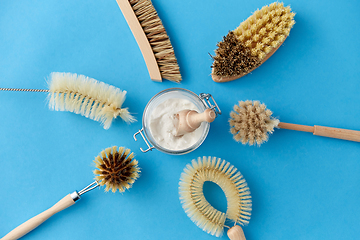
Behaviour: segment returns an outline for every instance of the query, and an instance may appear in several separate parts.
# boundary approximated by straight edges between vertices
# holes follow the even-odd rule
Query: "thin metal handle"
[[[215,100],[211,94],[208,94],[203,93],[199,94],[200,99],[202,100],[206,107],[211,109],[215,112],[216,116],[216,117],[222,113],[221,110]],[[210,100],[211,98],[214,104],[215,105],[213,105]]]
[[[148,147],[148,149],[144,150],[140,147],[140,150],[145,153],[152,150],[153,149],[155,148],[152,146],[150,146],[150,145],[143,133],[143,128],[137,132],[133,135],[135,141],[137,141],[136,135],[139,134],[140,134]]]
[[[49,90],[45,89],[30,89],[14,88],[6,88],[0,87],[0,91],[13,91],[28,92],[49,92]]]

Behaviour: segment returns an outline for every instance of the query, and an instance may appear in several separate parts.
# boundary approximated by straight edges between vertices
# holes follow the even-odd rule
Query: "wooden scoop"
[[[190,110],[186,109],[188,110],[183,110],[177,113],[175,116],[178,120],[178,122],[175,127],[176,128],[176,132],[175,136],[181,136],[187,133],[192,132],[198,128],[199,126],[200,128],[201,123],[205,121],[210,123],[213,122],[216,117],[216,116],[215,112],[211,109],[206,109],[204,112],[200,113],[194,110]]]

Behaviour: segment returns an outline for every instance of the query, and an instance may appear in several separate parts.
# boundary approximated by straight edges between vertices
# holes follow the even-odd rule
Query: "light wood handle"
[[[213,122],[216,117],[216,116],[215,112],[211,109],[206,109],[204,112],[200,113],[194,110],[183,110],[177,113],[176,116],[178,120],[177,126],[175,126],[176,130],[176,136],[181,136],[187,133],[193,132],[195,130],[199,127],[200,127],[201,123],[205,121],[211,123],[209,122]]]
[[[235,226],[229,229],[227,233],[228,237],[232,240],[246,240],[244,233],[242,229],[239,225],[235,225]]]
[[[312,133],[314,132],[314,128],[313,126],[309,126],[303,125],[295,124],[280,122],[278,125],[279,128],[293,130],[306,132],[310,132]]]
[[[191,111],[187,116],[187,122],[190,127],[194,129],[198,128],[201,124],[201,123],[205,121],[210,123],[213,122],[216,117],[216,116],[215,112],[211,109],[206,109],[205,111],[201,113],[197,113],[196,111]]]
[[[149,72],[150,77],[152,80],[161,82],[162,80],[161,74],[154,54],[151,46],[141,26],[139,21],[134,12],[128,0],[116,0],[134,36],[141,51]]]
[[[14,229],[1,239],[2,240],[14,240],[20,238],[37,227],[49,218],[58,212],[59,212],[71,206],[75,203],[69,193],[68,195],[63,198],[49,209],[41,213],[30,219]]]
[[[360,131],[351,130],[328,127],[318,126],[315,125],[314,128],[314,135],[322,136],[327,137],[342,139],[352,141],[360,142]]]
[[[294,130],[300,131],[311,132],[315,135],[320,136],[335,138],[352,141],[360,142],[360,131],[351,130],[336,128],[319,126],[315,125],[316,126],[310,126],[295,124],[286,123],[280,122],[278,126],[280,128]]]

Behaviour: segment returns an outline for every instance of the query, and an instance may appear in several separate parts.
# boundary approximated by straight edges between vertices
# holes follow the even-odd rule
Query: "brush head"
[[[112,192],[120,191],[118,192],[123,192],[127,189],[131,188],[132,185],[139,176],[140,171],[137,160],[134,158],[134,154],[130,153],[131,149],[126,149],[123,147],[118,148],[117,146],[113,146],[102,151],[99,156],[96,157],[94,161],[96,165],[97,170],[94,170],[95,178],[101,186],[106,185],[105,191],[113,190]]]
[[[284,7],[282,3],[275,2],[256,11],[236,29],[229,34],[217,45],[218,47],[215,52],[212,75],[213,80],[217,82],[224,82],[234,80],[243,76],[254,70],[269,58],[280,46],[285,40],[289,34],[291,29],[295,22],[293,19],[295,14],[292,12],[290,7]],[[235,59],[234,63],[231,59]]]
[[[258,101],[248,101],[239,101],[239,104],[234,106],[234,110],[230,114],[231,119],[229,120],[230,126],[230,131],[234,136],[235,140],[244,144],[255,145],[260,145],[264,142],[268,140],[268,135],[274,131],[274,127],[277,127],[279,123],[278,119],[272,117],[272,111],[266,108],[266,106]]]
[[[122,105],[125,100],[126,95],[126,91],[121,91],[120,89],[88,77],[71,73],[65,73],[55,72],[50,75],[49,82],[49,93],[48,97],[49,101],[49,108],[52,110],[73,112],[102,123],[104,128],[107,129],[111,126],[112,120],[119,116],[125,121],[129,123],[135,121],[135,120],[128,111],[127,108],[122,108]]]
[[[149,42],[152,49],[158,65],[160,72],[162,78],[176,82],[180,82],[182,80],[180,72],[178,63],[171,43],[168,35],[155,9],[150,0],[129,0],[129,2]]]
[[[253,69],[260,65],[260,60],[255,56],[251,56],[251,50],[248,48],[241,42],[236,39],[234,32],[230,31],[227,36],[224,37],[222,41],[217,44],[218,48],[214,51],[216,55],[212,57],[214,61],[213,66],[213,75],[220,76],[236,76],[249,73]]]
[[[200,157],[196,160],[192,160],[192,163],[187,165],[181,175],[179,186],[179,193],[182,206],[186,213],[194,223],[204,231],[218,237],[223,234],[225,221],[229,219],[239,224],[244,225],[248,224],[251,216],[252,205],[250,191],[246,182],[241,173],[233,166],[230,163],[215,157]],[[210,181],[219,185],[224,192],[227,199],[227,209],[226,213],[221,212],[214,208],[210,204],[206,199],[203,193],[203,185],[205,181]]]

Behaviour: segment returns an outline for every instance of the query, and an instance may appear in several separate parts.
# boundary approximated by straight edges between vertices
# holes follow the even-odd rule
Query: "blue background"
[[[272,2],[262,0],[246,1],[227,0],[189,1],[152,0],[171,39],[184,78],[180,85],[166,80],[162,83],[152,82],[136,42],[115,0],[99,1],[14,1],[2,0],[0,4],[0,87],[47,89],[46,79],[51,72],[71,72],[85,75],[118,87],[128,92],[125,104],[139,121],[129,125],[117,118],[109,130],[104,130],[99,123],[72,113],[49,111],[45,93],[0,92],[0,152],[1,174],[0,197],[0,237],[23,222],[46,209],[70,192],[81,189],[93,181],[93,159],[101,150],[114,145],[125,146],[134,152],[142,170],[141,176],[130,190],[122,194],[104,193],[103,188],[85,194],[80,202],[56,215],[22,239],[217,239],[198,228],[187,216],[180,205],[178,193],[179,176],[188,162],[200,156],[215,156],[229,161],[242,172],[251,190],[253,201],[252,219],[244,231],[248,240],[263,239],[355,239],[359,237],[360,197],[360,148],[358,143],[315,136],[309,133],[278,129],[262,147],[245,146],[234,141],[229,131],[228,118],[233,106],[240,100],[259,100],[267,105],[282,122],[327,126],[359,130],[360,109],[359,30],[359,1],[286,1],[296,13],[294,26],[285,42],[267,62],[246,77],[229,83],[216,83],[211,80],[211,59],[208,53],[213,54],[217,44],[228,31],[234,29],[257,9]],[[195,151],[183,156],[167,155],[156,150],[144,154],[138,148],[146,145],[141,141],[135,142],[132,135],[141,128],[141,119],[144,108],[151,97],[160,91],[171,87],[182,87],[197,93],[211,93],[224,113],[212,123],[207,140]],[[205,195],[216,208],[226,211],[226,198],[220,189],[212,184],[205,184]]]

